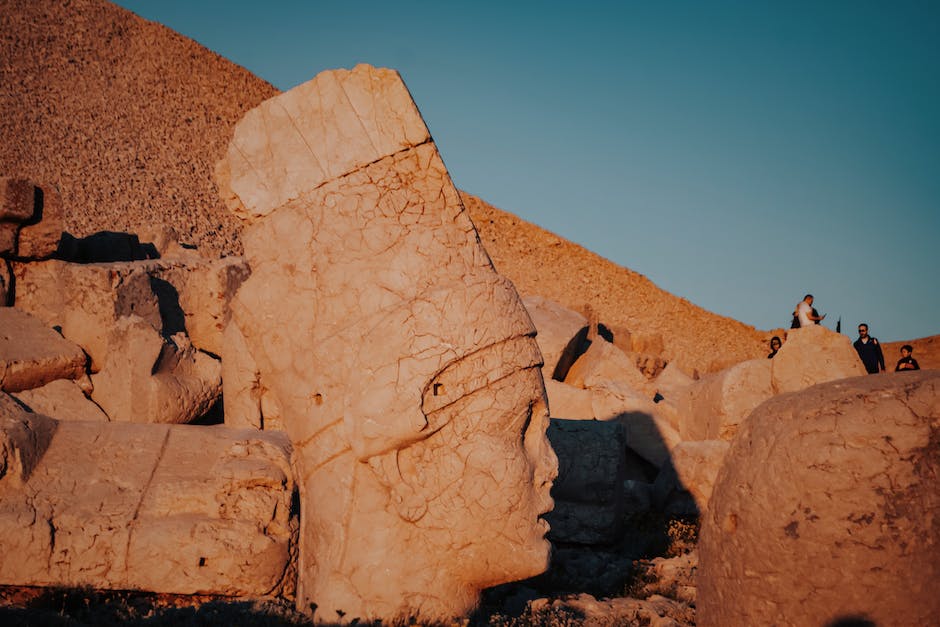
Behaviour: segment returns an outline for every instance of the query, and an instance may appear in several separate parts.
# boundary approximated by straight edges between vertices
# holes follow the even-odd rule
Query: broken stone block
[[[591,420],[562,420],[552,418],[547,434],[558,459],[559,473],[552,491],[556,506],[546,517],[551,526],[550,537],[555,541],[583,544],[612,544],[620,539],[624,530],[624,498],[623,483],[626,478],[625,437],[622,425]]]
[[[774,358],[766,360],[772,364],[772,386],[776,394],[802,390],[815,384],[867,374],[849,338],[819,325],[812,325],[808,327],[789,330],[783,345]]]
[[[627,385],[638,393],[646,394],[648,380],[638,369],[634,360],[612,344],[598,337],[591,344],[585,353],[581,355],[571,367],[565,379],[565,383],[576,387],[589,388],[597,387],[605,382],[614,381]]]
[[[286,580],[292,543],[290,447],[283,434],[210,427],[59,422],[41,415],[22,412],[16,417],[0,417],[0,451],[15,462],[0,479],[0,585],[89,587],[179,594],[268,595],[293,586]]]
[[[44,259],[55,253],[62,234],[64,219],[61,197],[53,186],[38,186],[29,180],[0,177],[0,255],[21,259]]]
[[[771,377],[772,362],[776,359],[759,358],[742,362],[731,367],[705,376],[685,388],[678,401],[679,423],[679,433],[683,440],[731,440],[737,431],[738,427],[756,407],[774,395]]]
[[[396,72],[363,66],[323,74],[258,106],[237,125],[226,156],[216,169],[220,191],[246,225],[241,238],[252,273],[237,293],[231,308],[265,386],[270,386],[295,452],[304,515],[296,606],[308,613],[312,604],[362,621],[420,616],[428,621],[450,619],[471,611],[483,588],[541,573],[547,566],[550,547],[540,515],[551,509],[550,489],[558,464],[545,435],[548,420],[534,327],[513,286],[495,272],[411,98]]]
[[[122,316],[139,315],[168,337],[179,332],[185,332],[197,348],[219,356],[222,351],[222,334],[230,316],[230,300],[249,272],[243,258],[233,257],[213,260],[191,255],[169,260],[158,259],[124,262],[78,264],[58,260],[16,265],[18,306],[37,315],[51,325],[61,326],[64,335],[82,346],[92,359],[92,373],[100,369],[108,352],[107,337],[115,322]]]
[[[185,330],[193,345],[199,349],[220,356],[223,351],[223,333],[230,318],[230,302],[235,293],[250,273],[244,259],[240,257],[230,257],[219,259],[207,259],[194,255],[170,260],[157,260],[143,264],[151,278],[151,285],[158,297],[164,322],[163,331],[166,335]],[[173,327],[168,329],[168,320],[182,313],[182,320],[177,319]]]
[[[36,205],[33,219],[21,227],[18,238],[17,259],[36,260],[46,259],[55,254],[63,235],[65,220],[64,206],[60,193],[51,185],[43,185],[36,188]]]
[[[89,354],[91,372],[100,370],[109,352],[108,338],[115,324],[122,316],[135,315],[143,318],[156,328],[162,328],[160,306],[151,286],[150,276],[144,267],[136,263],[80,264],[51,260],[42,262],[14,264],[16,287],[15,303],[17,307],[34,315],[50,326],[59,327],[63,335],[80,346]]]
[[[690,376],[680,369],[678,365],[673,363],[667,365],[660,371],[652,382],[652,387],[655,393],[667,400],[675,403],[682,394],[695,380]]]
[[[5,488],[20,489],[24,484],[44,454],[56,428],[56,422],[44,416],[29,413],[12,397],[0,391],[0,497],[4,494]],[[0,561],[13,557],[9,553],[5,556],[0,556]],[[0,509],[4,506],[0,498]]]
[[[536,340],[544,360],[543,370],[543,378],[546,382],[556,377],[561,381],[577,356],[581,344],[586,338],[588,320],[582,315],[542,296],[526,296],[522,300],[537,330]]]
[[[718,475],[706,515],[701,522],[696,624],[730,626],[782,624],[801,625],[832,625],[849,622],[846,617],[863,617],[868,625],[929,625],[940,616],[938,530],[940,511],[940,441],[940,372],[924,370],[918,372],[855,377],[814,386],[797,393],[778,396],[764,403],[741,425]]]
[[[107,422],[109,418],[100,407],[86,397],[78,383],[71,380],[59,379],[37,388],[18,392],[12,395],[30,411],[52,417],[58,420],[81,420]]]
[[[551,417],[578,420],[589,420],[595,418],[592,400],[592,391],[576,387],[551,379],[544,379]]]
[[[56,379],[76,379],[84,374],[86,357],[79,347],[65,339],[34,316],[13,307],[0,307],[0,391],[15,392],[42,386]]]
[[[163,338],[151,324],[136,315],[118,319],[107,342],[111,348],[101,371],[92,376],[93,389],[92,398],[105,411],[112,421],[160,423],[187,423],[206,413],[218,399],[221,392],[221,364],[214,358],[193,348],[181,333],[168,340]]]
[[[631,388],[619,382],[607,382],[592,390],[592,403],[596,420],[621,423],[625,431],[627,447],[658,468],[662,467],[668,458],[670,449],[680,440],[679,435],[672,426],[669,417],[663,413],[664,408],[651,400],[639,395]]]

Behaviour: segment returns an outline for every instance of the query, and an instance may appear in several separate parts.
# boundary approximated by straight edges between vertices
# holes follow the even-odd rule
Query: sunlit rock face
[[[159,593],[259,596],[291,591],[290,557],[295,530],[289,510],[294,487],[290,467],[290,445],[283,433],[183,425],[150,425],[72,420],[62,421],[26,411],[0,391],[0,585],[82,587],[123,590],[144,590]]]
[[[781,395],[764,403],[742,424],[720,469],[702,525],[696,623],[705,626],[862,624],[893,625],[933,625],[940,611],[936,582],[940,572],[940,371],[862,376],[815,386],[798,393]]]
[[[242,239],[252,274],[234,298],[232,319],[279,410],[279,419],[294,445],[302,511],[297,607],[325,621],[396,617],[411,614],[437,619],[464,614],[476,604],[481,588],[538,574],[546,568],[549,549],[540,515],[551,509],[550,489],[558,464],[545,435],[548,419],[534,328],[513,286],[495,272],[410,95],[396,72],[358,65],[353,71],[330,71],[257,107],[240,122],[216,176],[222,196],[247,225]]]

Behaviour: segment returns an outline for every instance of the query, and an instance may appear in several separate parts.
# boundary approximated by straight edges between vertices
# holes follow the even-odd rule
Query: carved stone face
[[[546,569],[550,546],[545,537],[549,525],[538,517],[552,509],[551,484],[557,473],[557,461],[545,434],[549,422],[539,369],[533,367],[517,371],[432,412],[428,421],[444,425],[431,437],[382,458],[382,471],[401,482],[392,487],[392,505],[404,521],[413,520],[432,550],[458,546],[459,574],[468,585],[485,587],[505,581],[530,577]],[[516,342],[533,342],[529,337]]]
[[[301,493],[302,522],[297,601],[304,612],[316,603],[320,621],[393,617],[416,614],[431,618],[457,617],[475,606],[481,588],[538,574],[548,565],[547,525],[538,518],[553,505],[549,493],[558,465],[545,434],[548,422],[535,330],[513,286],[494,271],[441,160],[397,73],[361,66],[350,72],[329,72],[262,105],[240,123],[220,172],[220,185],[242,204],[234,209],[249,222],[242,238],[252,273],[233,301],[233,315],[293,443]]]

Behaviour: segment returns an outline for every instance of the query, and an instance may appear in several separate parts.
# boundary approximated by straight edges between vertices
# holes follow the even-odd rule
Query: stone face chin
[[[551,509],[550,489],[558,464],[545,435],[548,419],[534,328],[513,286],[495,272],[408,91],[396,72],[358,65],[355,69],[328,72],[257,107],[238,125],[227,156],[216,169],[220,193],[246,224],[243,240],[251,275],[234,298],[232,323],[259,375],[244,380],[261,382],[294,446],[302,513],[297,605],[304,612],[316,603],[319,621],[386,618],[412,615],[443,619],[464,614],[476,604],[481,588],[534,575],[546,569],[549,547],[540,515]],[[242,422],[260,423],[254,415]]]

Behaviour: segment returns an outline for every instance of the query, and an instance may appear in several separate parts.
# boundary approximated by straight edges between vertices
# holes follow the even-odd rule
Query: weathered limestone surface
[[[622,537],[625,522],[623,482],[626,478],[625,435],[621,425],[590,420],[561,420],[552,418],[547,434],[558,459],[559,472],[552,493],[555,503],[554,510],[545,516],[551,525],[550,537],[555,541],[584,544],[612,544]]]
[[[730,447],[730,443],[723,440],[708,440],[704,441],[685,441],[677,443],[670,452],[670,458],[667,465],[656,478],[653,495],[657,508],[668,513],[684,514],[688,513],[699,514],[706,511],[718,472]]]
[[[0,255],[13,258],[28,259],[40,259],[48,257],[56,251],[63,229],[63,215],[61,198],[57,190],[51,186],[38,186],[28,179],[0,177]]]
[[[205,259],[193,254],[182,257],[145,262],[145,266],[151,277],[151,283],[160,300],[164,321],[164,333],[168,332],[166,320],[172,316],[166,310],[174,310],[176,305],[183,316],[182,322],[177,320],[172,332],[185,331],[196,348],[218,355],[224,352],[223,333],[230,317],[230,303],[237,289],[250,273],[242,257],[230,257],[219,259]]]
[[[760,404],[775,394],[772,385],[772,364],[776,359],[759,358],[742,362],[734,366],[706,376],[686,387],[679,397],[677,407],[679,415],[679,433],[683,440],[732,440],[740,423]]]
[[[94,401],[103,408],[113,422],[187,423],[207,412],[220,396],[222,387],[220,362],[206,354],[194,349],[184,334],[176,334],[168,341],[147,321],[137,316],[124,316],[116,322],[108,340],[110,350],[101,371],[92,376]]]
[[[47,324],[60,326],[64,336],[78,343],[92,358],[91,368],[94,373],[101,368],[109,352],[108,337],[117,320],[123,316],[138,315],[168,336],[185,331],[195,347],[218,355],[222,354],[222,335],[230,314],[230,300],[249,271],[241,257],[210,260],[193,254],[184,257],[126,262],[78,264],[55,260],[38,263],[16,264],[16,305],[44,320]]]
[[[940,568],[940,371],[917,372],[858,377],[817,386],[796,394],[781,395],[761,405],[740,428],[717,479],[701,532],[697,624],[708,626],[833,624],[840,619],[863,616],[877,625],[924,625],[934,623],[940,611],[936,585]]]
[[[292,584],[287,579],[291,542],[291,497],[290,446],[283,434],[209,427],[58,422],[40,414],[0,410],[0,527],[0,585],[81,586],[187,594],[259,595],[275,592]]]
[[[594,410],[592,402],[593,396],[591,391],[576,387],[551,379],[544,380],[549,405],[550,415],[554,418],[564,418],[578,420],[589,420],[594,418]]]
[[[300,548],[297,605],[305,612],[316,602],[319,620],[389,618],[415,614],[430,618],[454,617],[475,606],[481,588],[541,573],[548,563],[547,525],[538,517],[551,508],[550,488],[558,463],[545,436],[548,420],[534,328],[513,286],[495,273],[421,119],[397,73],[359,65],[353,70],[328,72],[261,105],[238,124],[226,158],[216,169],[220,192],[247,225],[242,238],[252,274],[233,299],[233,315],[264,383],[277,401],[286,431],[294,445],[304,517]]]
[[[564,370],[573,363],[580,333],[588,325],[588,320],[581,314],[540,296],[525,296],[522,300],[537,330],[536,340],[544,359],[543,378],[546,382],[552,380],[560,361],[567,356]]]
[[[78,344],[89,355],[91,372],[96,372],[101,368],[109,352],[108,338],[119,317],[133,315],[141,317],[158,329],[162,326],[159,303],[151,288],[149,275],[139,263],[78,264],[51,260],[37,263],[20,263],[14,265],[16,285],[15,303],[17,307],[34,315],[50,326],[58,326],[65,337]]]
[[[0,307],[8,306],[12,304],[13,291],[12,286],[12,273],[8,261],[4,259],[0,259]]]
[[[616,422],[622,425],[626,433],[626,446],[657,467],[662,467],[668,458],[670,450],[680,439],[669,418],[664,412],[667,408],[641,396],[630,387],[619,382],[611,381],[592,389],[592,403],[596,420]]]
[[[243,333],[234,322],[230,321],[224,332],[223,339],[222,370],[222,396],[224,404],[224,419],[226,425],[237,428],[246,427],[269,430],[284,430],[279,403],[273,392],[262,381],[258,367],[249,349]]]
[[[654,394],[657,393],[664,397],[667,402],[676,403],[686,389],[696,381],[683,371],[676,365],[671,363],[664,366],[651,383]]]
[[[788,330],[786,341],[773,359],[767,360],[772,363],[772,384],[775,394],[797,391],[820,383],[867,374],[848,337],[834,332],[820,325],[814,325],[806,328]]]
[[[594,388],[605,382],[614,381],[628,385],[634,390],[645,394],[648,384],[648,380],[638,369],[634,360],[612,344],[598,337],[594,339],[586,352],[579,357],[568,372],[564,382],[577,387]]]
[[[18,392],[12,395],[31,411],[53,417],[58,420],[81,420],[107,422],[109,418],[100,407],[86,397],[78,383],[71,380],[59,379],[37,388]]]
[[[65,339],[38,319],[16,308],[10,307],[0,307],[0,390],[13,392],[42,386],[51,381],[64,378],[74,379],[84,375],[85,356],[79,347]]]

